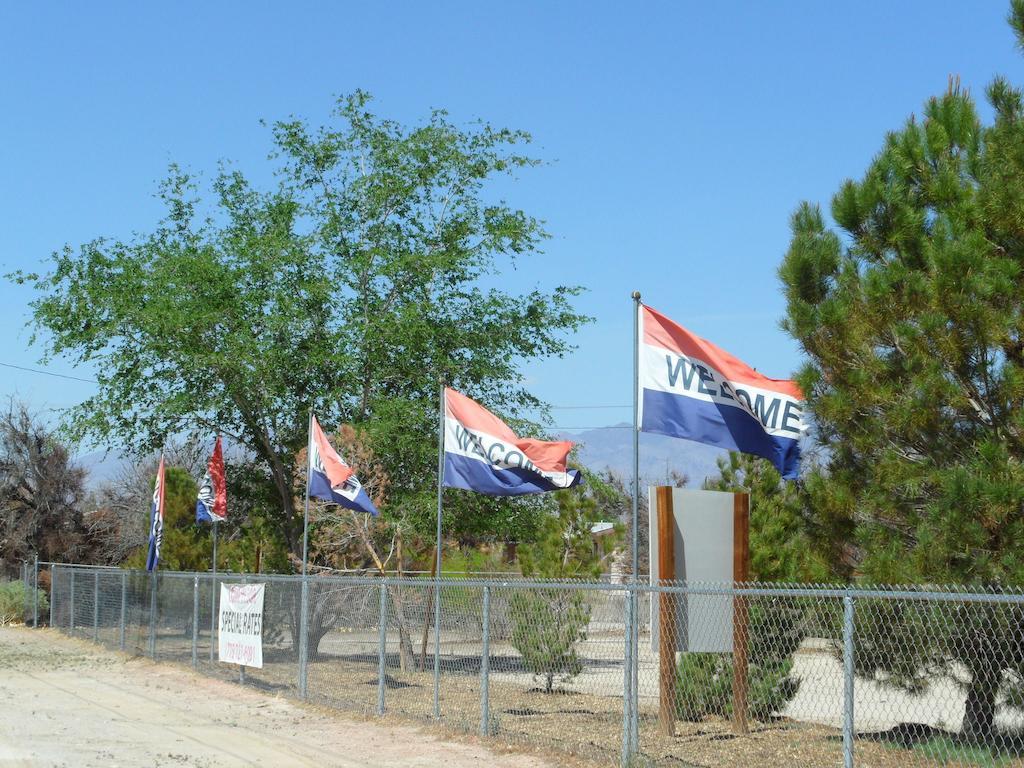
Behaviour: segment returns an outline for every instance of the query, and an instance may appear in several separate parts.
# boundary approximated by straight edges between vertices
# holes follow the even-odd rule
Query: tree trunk
[[[399,630],[400,652],[399,656],[400,664],[400,670],[404,672],[412,671],[415,663],[410,633],[406,622],[402,600],[402,588],[400,584],[393,591],[393,602],[395,607],[396,621]],[[397,572],[400,580],[404,577],[403,558],[403,540],[401,528],[396,530]]]
[[[969,742],[979,744],[991,743],[995,735],[994,723],[996,708],[996,699],[1001,679],[1001,670],[993,665],[972,669],[972,681],[967,693],[965,713],[962,725],[963,737]]]
[[[397,628],[399,633],[400,653],[400,669],[404,672],[411,671],[414,666],[414,657],[411,636],[404,612],[400,587],[390,587]]]

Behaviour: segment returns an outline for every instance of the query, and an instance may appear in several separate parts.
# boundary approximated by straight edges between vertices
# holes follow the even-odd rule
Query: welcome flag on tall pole
[[[227,503],[226,481],[225,468],[223,457],[221,436],[217,435],[215,445],[207,466],[207,470],[199,489],[196,507],[196,522],[220,522],[226,519]]]
[[[196,522],[212,522],[211,583],[211,614],[210,629],[212,638],[216,630],[217,565],[218,523],[226,519],[227,507],[226,472],[223,458],[222,439],[218,433],[212,455],[208,461],[207,470],[199,489],[196,507]],[[214,656],[214,645],[211,640],[210,655],[211,662]]]
[[[649,307],[638,304],[639,391],[638,418],[641,430],[690,440],[767,458],[785,479],[795,479],[799,469],[799,439],[806,430],[803,412],[803,394],[795,381],[768,378],[712,343],[690,332]]]
[[[443,420],[443,486],[465,489],[492,496],[513,496],[546,492],[569,488],[577,484],[582,478],[578,471],[567,469],[567,457],[574,443],[567,441],[545,441],[518,437],[503,421],[471,399],[449,388],[445,388]]]
[[[151,520],[148,552],[146,566],[147,571],[155,572],[158,566],[162,541],[165,499],[165,465],[163,453],[161,456],[153,493],[151,509]]]
[[[581,481],[581,474],[567,468],[567,458],[573,444],[568,441],[546,441],[519,438],[503,421],[473,400],[442,384],[440,388],[439,408],[437,512],[436,525],[434,607],[434,717],[440,719],[440,593],[442,537],[443,487],[459,488],[491,496],[514,496],[547,492],[573,487]]]
[[[314,416],[311,415],[309,441],[309,493],[311,497],[331,502],[347,508],[376,516],[378,512],[372,501],[350,467],[331,445]]]

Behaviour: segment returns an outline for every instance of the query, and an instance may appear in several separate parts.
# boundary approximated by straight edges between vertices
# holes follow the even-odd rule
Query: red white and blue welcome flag
[[[568,441],[544,441],[520,438],[499,418],[469,398],[449,388],[445,388],[444,461],[443,486],[459,488],[493,496],[516,496],[564,489],[576,485],[582,477],[576,470],[567,470],[567,458],[573,444]]]
[[[641,431],[663,434],[763,457],[770,460],[785,479],[797,477],[799,464],[799,439],[806,430],[803,414],[803,394],[794,381],[767,378],[724,350],[693,334],[654,310],[641,305],[639,309],[639,422]]]
[[[314,415],[310,423],[309,446],[309,467],[308,492],[309,496],[337,504],[344,507],[376,516],[378,511],[349,466],[340,456],[330,444]]]
[[[196,509],[196,522],[223,522],[226,518],[227,502],[226,479],[221,437],[217,435],[215,446],[207,467],[207,471],[199,488]]]
[[[165,499],[165,466],[163,454],[161,456],[153,493],[151,509],[151,520],[148,552],[147,556],[146,569],[151,572],[157,569],[159,561],[163,530]]]

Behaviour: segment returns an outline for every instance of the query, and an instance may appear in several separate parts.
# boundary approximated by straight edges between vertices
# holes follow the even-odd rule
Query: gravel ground
[[[714,717],[698,723],[678,722],[672,739],[659,735],[657,726],[656,671],[647,652],[641,653],[640,765],[691,766],[803,766],[842,766],[842,746],[834,702],[841,701],[841,671],[827,648],[809,645],[797,654],[795,671],[804,679],[800,694],[782,718],[751,723],[749,734],[734,734],[729,722]],[[537,688],[539,682],[522,669],[502,642],[494,643],[490,689],[490,748],[524,750],[550,758],[556,765],[619,765],[622,721],[620,638],[598,636],[581,645],[588,669],[571,683],[560,682],[561,694],[545,694]],[[900,768],[904,766],[971,765],[1004,768],[1024,765],[1018,748],[1001,750],[994,755],[957,742],[941,727],[913,721],[914,708],[877,685],[858,685],[858,734],[855,746],[855,765],[867,768]],[[341,630],[330,633],[320,645],[321,655],[309,665],[310,701],[373,723],[377,697],[377,632]],[[480,732],[480,697],[478,650],[471,642],[443,644],[441,702],[444,731],[430,724],[432,733],[456,739]],[[390,722],[432,724],[432,674],[397,669],[397,638],[389,637],[386,707]],[[265,668],[247,673],[247,689],[283,697],[296,697],[297,666],[286,638],[264,648]],[[187,632],[162,629],[158,634],[158,659],[176,664],[154,666],[143,660],[128,663],[162,669],[191,664],[191,642]],[[209,638],[200,635],[197,660],[201,675],[184,674],[191,680],[219,679],[227,691],[238,691],[238,668],[209,661]],[[140,653],[146,644],[141,628],[126,639]],[[99,627],[98,640],[116,645],[115,629]],[[94,631],[90,627],[78,629],[79,637],[91,637]]]
[[[416,727],[341,717],[327,710],[202,676],[176,665],[160,664],[114,652],[46,630],[0,627],[0,767],[11,768],[26,766],[104,766],[194,766],[204,768],[235,766],[310,766],[416,768],[445,765],[454,768],[543,768],[556,764],[531,755],[500,753],[479,744],[446,742],[436,734]]]

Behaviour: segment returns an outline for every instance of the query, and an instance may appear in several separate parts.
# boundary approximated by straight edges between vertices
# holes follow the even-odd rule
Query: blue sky
[[[788,244],[788,217],[802,198],[826,203],[844,178],[860,175],[890,129],[896,128],[955,73],[978,96],[996,72],[1024,83],[1003,2],[903,2],[660,3],[582,2],[488,3],[8,3],[0,6],[0,272],[36,268],[55,249],[103,235],[122,237],[151,228],[161,212],[151,194],[170,161],[208,173],[224,158],[258,179],[268,173],[269,134],[258,122],[296,115],[320,123],[337,95],[362,87],[375,95],[379,113],[415,123],[433,107],[445,107],[459,122],[479,118],[534,133],[534,153],[551,163],[527,173],[505,193],[508,201],[545,220],[553,236],[542,259],[524,261],[506,280],[517,291],[575,281],[590,289],[578,306],[597,320],[577,337],[578,351],[568,358],[528,366],[533,391],[556,405],[621,405],[630,403],[630,291],[640,289],[646,302],[772,376],[785,377],[799,365],[799,350],[777,327],[784,308],[775,271]],[[39,358],[24,329],[31,292],[0,281],[0,362],[34,367]],[[71,405],[90,393],[91,385],[0,368],[0,396],[14,394],[42,410]],[[629,408],[556,411],[558,427],[603,425],[629,419]],[[49,369],[87,378],[90,372],[58,360]]]

